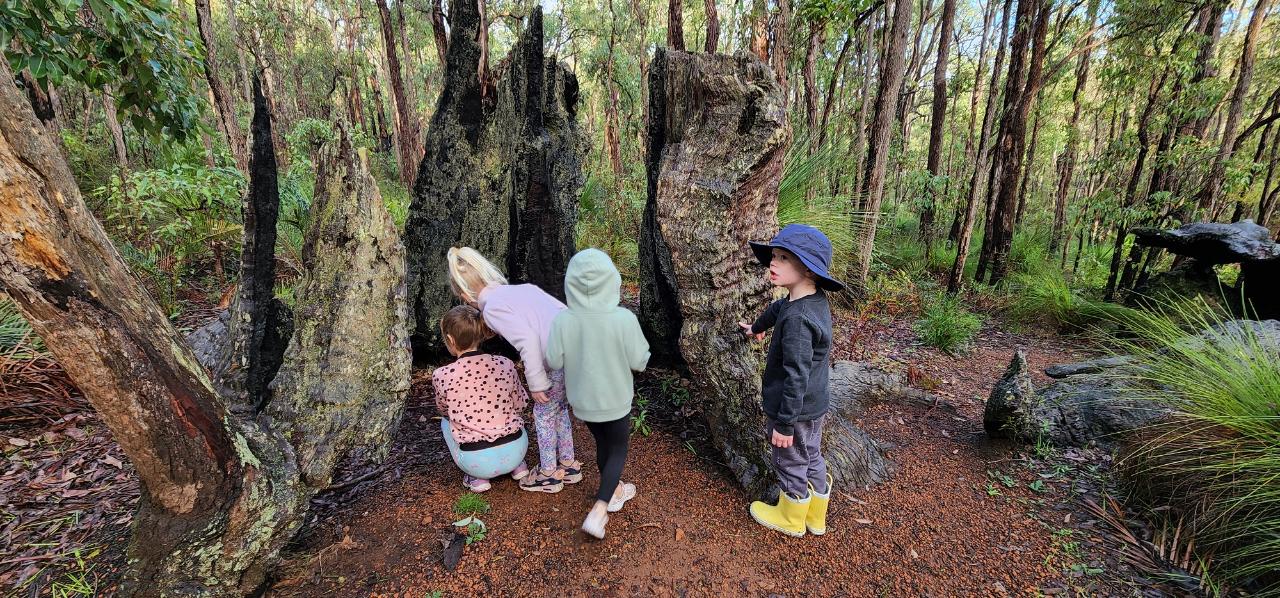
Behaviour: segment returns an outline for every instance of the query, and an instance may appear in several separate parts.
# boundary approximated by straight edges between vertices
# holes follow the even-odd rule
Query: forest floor
[[[896,470],[889,481],[870,488],[835,488],[826,536],[791,539],[757,526],[746,513],[750,499],[736,487],[726,468],[714,461],[702,423],[664,400],[649,398],[646,415],[653,432],[635,435],[624,478],[637,484],[639,495],[611,518],[605,541],[594,541],[578,530],[597,484],[591,435],[579,424],[574,430],[579,459],[586,463],[586,480],[557,494],[525,493],[511,479],[497,480],[485,495],[487,535],[466,548],[455,571],[442,565],[443,542],[453,535],[454,502],[466,492],[442,442],[431,399],[428,369],[416,370],[407,413],[388,463],[342,488],[319,496],[304,532],[289,546],[268,596],[600,595],[897,596],[1017,595],[1144,596],[1181,595],[1179,588],[1160,585],[1133,568],[1123,537],[1086,505],[1107,504],[1109,455],[1088,451],[1056,451],[989,441],[982,428],[982,403],[1017,347],[1025,348],[1034,370],[1091,356],[1079,340],[1040,332],[1003,330],[998,317],[990,319],[966,354],[953,357],[918,344],[909,319],[839,315],[835,358],[871,361],[957,406],[957,414],[913,405],[879,404],[857,422],[887,447]],[[0,475],[0,502],[14,513],[0,524],[6,548],[0,563],[0,587],[45,594],[53,584],[84,581],[109,594],[117,576],[138,485],[131,468],[90,411],[68,415],[43,429],[7,430],[6,468]],[[640,394],[653,398],[665,391],[664,372],[651,372],[638,383]]]

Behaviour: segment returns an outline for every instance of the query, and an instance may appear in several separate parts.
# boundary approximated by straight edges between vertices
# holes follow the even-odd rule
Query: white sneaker
[[[635,497],[637,493],[635,485],[630,483],[622,483],[619,487],[620,491],[615,493],[615,495],[608,504],[607,508],[607,512],[617,512],[621,510],[626,502]]]
[[[605,528],[608,522],[609,518],[606,514],[602,514],[597,517],[593,517],[592,513],[589,512],[582,525],[581,529],[589,535],[598,539],[604,539],[606,533]]]

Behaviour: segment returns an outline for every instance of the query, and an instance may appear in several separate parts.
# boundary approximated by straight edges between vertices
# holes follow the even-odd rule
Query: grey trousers
[[[824,494],[830,491],[827,480],[827,465],[821,453],[822,427],[825,419],[825,414],[814,421],[794,422],[793,445],[787,448],[780,448],[772,445],[771,440],[775,424],[771,418],[767,418],[766,439],[770,444],[772,451],[772,463],[779,480],[782,490],[794,498],[802,499],[809,495],[808,484],[812,484],[816,491]]]

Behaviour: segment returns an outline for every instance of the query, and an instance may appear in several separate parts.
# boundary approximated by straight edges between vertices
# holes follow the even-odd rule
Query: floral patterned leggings
[[[534,402],[533,416],[542,473],[549,473],[558,468],[558,461],[569,463],[575,460],[571,421],[565,386],[563,371],[550,371],[551,387],[546,393],[550,400],[546,404]]]

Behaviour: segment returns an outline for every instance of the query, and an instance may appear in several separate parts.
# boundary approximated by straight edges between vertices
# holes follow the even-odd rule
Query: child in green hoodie
[[[636,493],[635,485],[620,482],[627,455],[633,394],[633,372],[643,371],[649,358],[649,346],[633,313],[619,306],[621,277],[608,255],[597,249],[586,249],[571,258],[566,272],[565,285],[568,307],[553,319],[546,347],[546,364],[553,369],[563,369],[568,400],[575,415],[586,423],[596,442],[596,459],[601,478],[596,501],[583,523],[582,531],[603,540],[609,512],[618,512]]]

